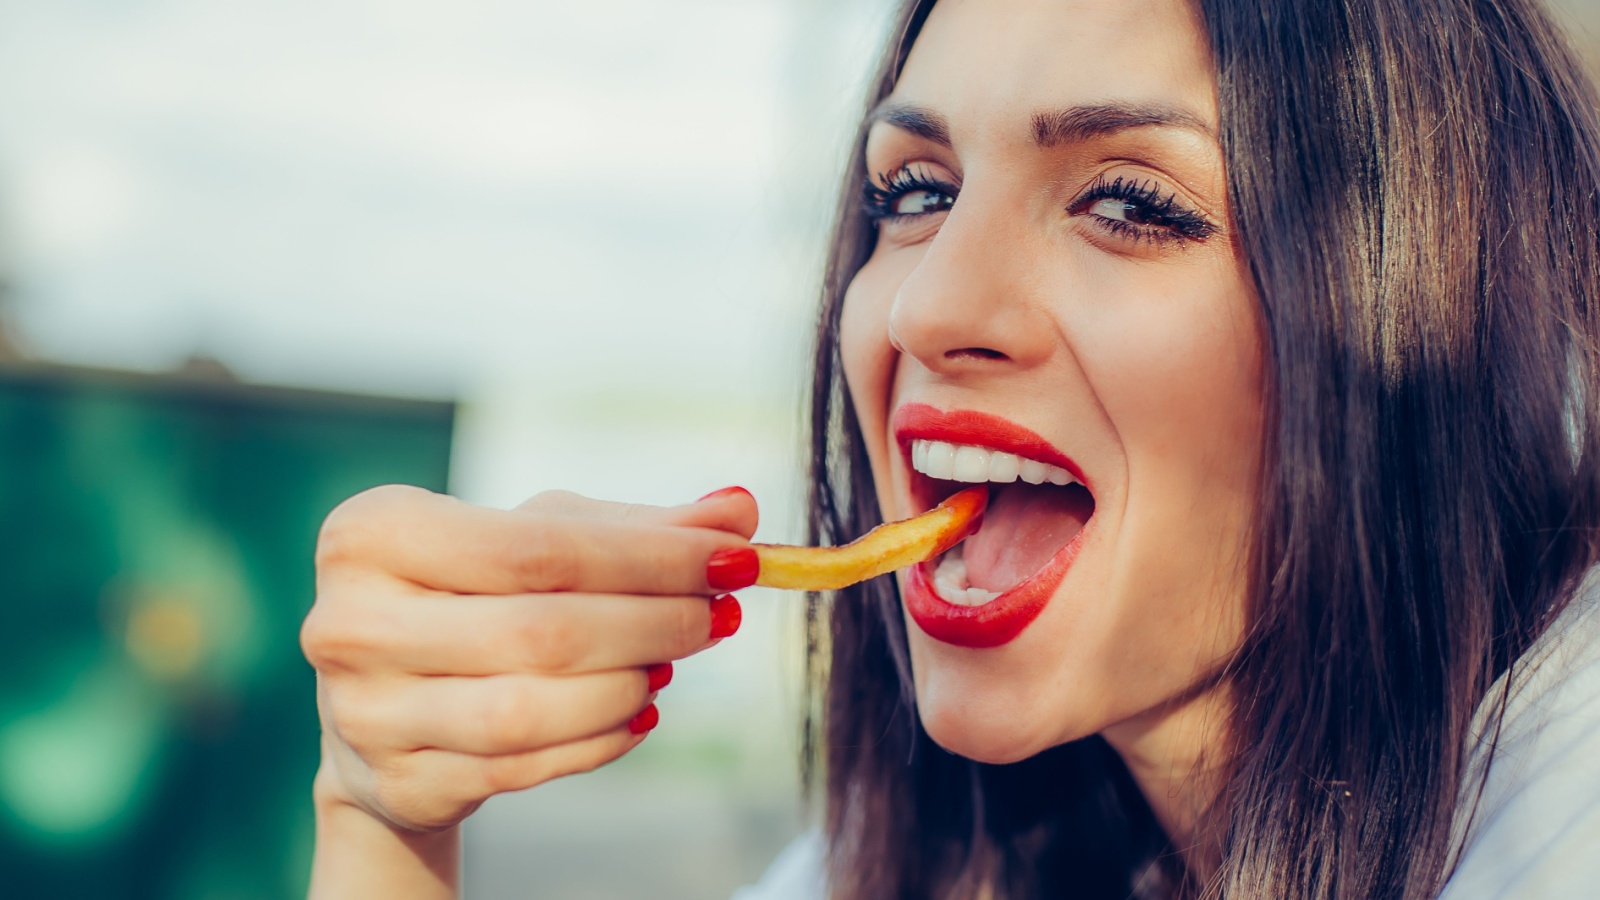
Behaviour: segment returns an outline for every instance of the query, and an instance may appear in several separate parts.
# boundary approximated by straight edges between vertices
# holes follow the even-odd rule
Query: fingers
[[[623,727],[646,706],[650,698],[647,674],[640,668],[574,676],[507,675],[478,678],[420,678],[405,690],[391,693],[395,703],[375,714],[392,719],[391,730],[407,749],[439,748],[480,755],[519,753],[581,740]]]
[[[759,522],[759,514],[755,498],[743,487],[730,487],[713,492],[693,503],[670,507],[623,503],[594,499],[563,491],[551,491],[533,497],[518,507],[517,511],[616,521],[628,521],[646,525],[706,528],[733,533],[748,540],[754,535]]]
[[[748,540],[752,538],[759,524],[759,511],[755,498],[743,487],[730,487],[712,493],[693,504],[665,509],[662,524],[713,529],[734,533]]]
[[[522,790],[560,777],[590,771],[611,762],[635,747],[644,737],[643,733],[635,734],[625,727],[586,739],[531,753],[505,755],[482,758],[478,771],[480,788],[499,793]]]
[[[529,752],[486,756],[434,749],[410,753],[412,768],[428,771],[430,781],[451,785],[455,802],[462,804],[476,803],[496,794],[525,790],[556,778],[593,770],[619,758],[641,742],[645,734],[635,734],[623,727],[581,740]]]
[[[324,771],[359,806],[389,822],[424,831],[452,826],[489,796],[601,766],[634,747],[656,722],[651,698],[670,676],[659,670],[653,685],[644,667],[689,656],[737,629],[738,605],[731,597],[709,599],[708,560],[719,559],[718,575],[731,582],[759,517],[753,499],[744,491],[724,491],[682,507],[662,508],[606,503],[567,494],[543,494],[515,512],[487,510],[417,488],[387,487],[366,492],[342,504],[325,521],[317,552],[318,597],[301,630],[302,648],[316,669],[325,740]]]
[[[623,727],[577,741],[522,753],[486,756],[439,749],[428,749],[388,755],[367,773],[362,805],[375,810],[383,819],[415,831],[430,832],[453,826],[493,795],[530,788],[556,778],[596,769],[624,755],[644,739],[645,733],[636,734]]]
[[[541,515],[485,509],[421,489],[390,486],[368,491],[340,505],[325,521],[318,545],[318,570],[325,575],[347,569],[377,569],[430,588],[457,593],[496,594],[575,591],[635,594],[715,594],[706,581],[706,563],[716,549],[746,545],[742,537],[712,528],[671,526],[620,518],[596,518],[571,515]]]
[[[559,675],[635,667],[681,659],[707,648],[713,641],[714,620],[727,633],[729,609],[718,620],[708,598],[570,594],[490,596],[459,596],[428,593],[375,593],[336,607],[315,606],[301,633],[306,655],[319,670],[385,670],[419,674],[479,676],[512,673]],[[731,598],[717,601],[718,608],[738,606]]]

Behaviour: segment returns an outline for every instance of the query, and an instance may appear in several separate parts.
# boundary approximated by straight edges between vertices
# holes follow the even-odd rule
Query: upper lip
[[[893,413],[892,428],[897,442],[904,451],[913,440],[930,440],[979,446],[1008,452],[1041,462],[1062,467],[1092,491],[1092,486],[1076,462],[1036,432],[1002,417],[973,410],[942,410],[927,404],[909,403],[901,406]]]

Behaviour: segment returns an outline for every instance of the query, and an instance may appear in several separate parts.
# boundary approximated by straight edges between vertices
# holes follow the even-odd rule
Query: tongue
[[[993,485],[980,530],[962,544],[969,585],[991,591],[1004,592],[1036,573],[1079,532],[1093,511],[1093,500],[1081,486],[1031,485],[1019,482],[1003,486]]]

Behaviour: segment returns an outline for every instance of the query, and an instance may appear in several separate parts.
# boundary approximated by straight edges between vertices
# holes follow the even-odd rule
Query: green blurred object
[[[444,490],[449,463],[454,404],[251,387],[225,379],[138,375],[6,363],[0,374],[0,897],[262,900],[304,896],[312,836],[309,790],[318,755],[313,678],[298,650],[298,627],[313,597],[312,555],[320,520],[343,498],[377,484],[402,482]]]

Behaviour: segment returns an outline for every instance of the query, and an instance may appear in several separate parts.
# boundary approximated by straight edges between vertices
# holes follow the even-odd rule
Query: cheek
[[[880,486],[886,485],[887,422],[898,354],[890,339],[888,323],[895,296],[911,267],[903,261],[874,257],[853,279],[843,299],[839,330],[840,355],[848,388],[861,430],[866,440],[875,478]]]
[[[1101,346],[1123,348],[1097,360],[1103,372],[1101,398],[1117,425],[1126,456],[1128,491],[1118,533],[1117,593],[1130,599],[1123,626],[1169,668],[1185,669],[1197,656],[1203,669],[1233,651],[1243,631],[1243,607],[1249,527],[1258,488],[1261,435],[1261,341],[1255,305],[1243,288],[1169,305],[1162,315],[1129,316],[1120,323],[1123,340],[1103,342]],[[1186,670],[1166,674],[1180,680],[1194,674]]]

